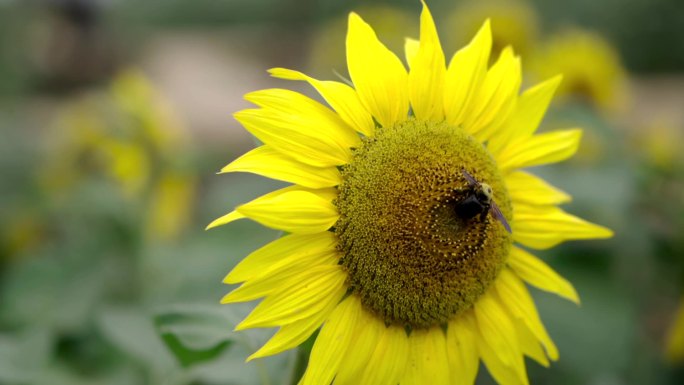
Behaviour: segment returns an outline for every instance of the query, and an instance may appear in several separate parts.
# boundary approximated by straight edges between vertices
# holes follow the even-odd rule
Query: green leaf
[[[218,305],[198,305],[180,304],[162,309],[155,315],[154,320],[157,330],[165,343],[183,367],[188,367],[194,364],[215,359],[234,342],[236,337],[232,331],[236,323],[236,317],[232,316],[230,308],[222,307]]]
[[[142,362],[155,373],[164,373],[177,368],[173,358],[156,332],[155,327],[147,312],[135,308],[119,307],[110,307],[102,311],[98,319],[99,329],[107,340],[126,354]]]

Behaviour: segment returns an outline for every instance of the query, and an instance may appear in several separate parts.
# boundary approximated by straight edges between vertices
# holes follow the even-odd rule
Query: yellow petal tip
[[[226,275],[222,281],[223,284],[236,284],[241,282],[233,277],[233,273],[232,272],[227,275]]]
[[[614,236],[614,232],[611,230],[607,228],[603,228],[603,233],[601,234],[601,238],[611,238]]]
[[[594,230],[592,233],[592,238],[601,239],[605,239],[610,238],[614,236],[614,232],[611,230],[605,227],[600,225],[592,224],[594,228]]]
[[[568,203],[572,202],[573,200],[572,196],[569,194],[565,192],[561,191],[559,191],[559,204]]]
[[[558,353],[557,353],[553,355],[547,353],[549,359],[554,362],[557,362],[559,359],[560,358]],[[544,366],[548,368],[551,365],[548,365]]]
[[[581,307],[581,301],[579,296],[574,287],[570,286],[568,292],[563,295],[564,298],[572,302],[579,307],[580,305]]]
[[[212,221],[204,230],[208,230],[234,221],[240,219],[244,218],[246,217],[242,214],[236,211],[233,211],[228,214],[216,219],[216,220]]]
[[[236,302],[237,301],[233,301],[231,297],[231,293],[229,293],[224,296],[224,297],[221,298],[220,303],[220,304],[225,305],[223,304],[228,304]]]
[[[258,353],[255,353],[251,355],[245,360],[245,363],[247,363],[251,361],[256,358],[261,358],[255,355]]]
[[[272,76],[276,78],[288,80],[304,80],[306,76],[297,71],[279,67],[275,67],[277,68],[272,68],[266,71]]]
[[[284,68],[280,67],[275,67],[267,70],[267,71],[271,76],[275,77],[279,77],[280,74],[287,73],[288,70]]]
[[[262,358],[263,358],[269,355],[268,351],[264,351],[263,346],[262,348],[258,350],[249,356],[245,361],[245,362],[249,362],[255,359]]]
[[[429,8],[426,3],[425,0],[421,0],[422,6],[422,12],[427,12],[427,15],[431,18],[432,18],[430,14]]]
[[[557,87],[562,81],[564,77],[563,74],[558,74],[549,79],[549,82],[552,82]]]
[[[237,121],[241,123],[243,123],[243,119],[250,116],[257,109],[243,109],[245,110],[238,111],[232,114],[233,118]]]
[[[360,15],[353,11],[349,13],[348,22],[348,35],[354,32],[354,31],[358,32],[359,30],[357,28],[365,26],[372,29],[372,27],[366,23]]]
[[[233,330],[234,331],[240,331],[244,330],[249,329],[249,326],[244,324],[244,319],[242,323],[241,321],[238,325],[237,324]]]
[[[507,45],[501,52],[500,56],[502,57],[505,56],[515,56],[514,49],[512,45]]]
[[[487,38],[487,40],[491,42],[492,37],[490,36],[492,35],[491,30],[491,19],[487,18],[482,25],[476,35],[475,40],[479,36],[483,36]]]

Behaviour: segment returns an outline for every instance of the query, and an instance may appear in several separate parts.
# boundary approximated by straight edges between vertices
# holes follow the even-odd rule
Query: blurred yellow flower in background
[[[507,46],[492,66],[488,66],[493,40],[488,20],[467,46],[455,53],[447,65],[430,11],[424,3],[420,26],[420,41],[408,40],[405,53],[409,69],[378,39],[371,26],[355,13],[350,13],[346,44],[348,69],[355,89],[341,82],[317,80],[302,73],[281,68],[269,70],[274,77],[309,82],[333,109],[298,93],[283,89],[270,89],[248,93],[245,98],[259,107],[240,111],[234,117],[263,144],[223,168],[221,172],[248,172],[294,184],[260,197],[213,221],[208,228],[246,218],[289,234],[251,253],[230,272],[223,282],[242,285],[224,297],[222,303],[244,302],[266,297],[235,329],[279,327],[278,333],[248,359],[273,355],[302,344],[320,327],[301,384],[473,384],[481,359],[495,380],[502,384],[528,384],[525,355],[545,366],[558,358],[558,351],[542,323],[525,282],[578,303],[579,299],[572,285],[543,262],[520,246],[545,250],[567,240],[611,237],[612,231],[562,211],[557,205],[570,201],[570,196],[522,169],[562,161],[576,153],[582,131],[574,129],[535,134],[561,78],[556,76],[519,93],[522,77],[519,57]]]
[[[195,180],[194,176],[183,172],[173,171],[168,171],[161,175],[152,190],[149,201],[146,218],[146,233],[157,239],[166,240],[174,239],[184,229],[189,225],[195,196]]]
[[[28,250],[32,247],[42,242],[45,237],[45,227],[40,218],[40,214],[35,212],[35,210],[15,210],[11,218],[11,226],[6,226],[2,231],[0,240],[6,248],[7,255],[13,258],[22,256],[22,253]]]
[[[533,50],[537,43],[539,31],[539,25],[535,9],[524,0],[487,0],[481,1],[471,0],[460,3],[447,14],[445,22],[445,46],[447,51],[452,51],[466,44],[470,38],[480,27],[483,20],[489,19],[496,28],[492,30],[492,61],[506,46],[513,46],[522,57],[527,57]],[[552,76],[561,72],[555,72]]]
[[[559,88],[558,93],[561,101],[573,100],[588,103],[598,110],[608,112],[617,112],[622,111],[626,108],[629,101],[629,94],[627,73],[617,52],[608,41],[598,34],[583,30],[574,28],[553,35],[542,43],[530,58],[528,67],[531,75],[535,80],[543,79],[558,73],[563,73],[564,80]]]
[[[177,154],[186,152],[188,140],[181,123],[168,103],[143,74],[135,70],[127,70],[116,76],[107,93],[89,94],[65,108],[64,112],[60,115],[50,143],[52,147],[40,175],[41,183],[45,190],[59,201],[81,182],[94,178],[104,178],[114,185],[123,198],[131,202],[149,202],[142,206],[145,211],[145,228],[150,238],[171,239],[179,234],[188,223],[194,198],[195,177],[184,170],[183,159],[178,158]]]
[[[682,130],[677,128],[675,124],[664,121],[657,120],[648,125],[636,130],[633,135],[632,141],[632,145],[636,152],[642,155],[647,164],[660,170],[668,172],[681,164],[680,159],[684,159],[681,152],[681,144],[684,137]]]
[[[671,326],[670,327],[666,336],[666,348],[665,353],[667,360],[673,363],[684,363],[684,297],[680,302],[679,306],[676,312]]]

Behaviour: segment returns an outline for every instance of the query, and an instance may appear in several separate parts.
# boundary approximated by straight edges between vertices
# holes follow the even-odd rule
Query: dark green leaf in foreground
[[[154,326],[146,311],[131,307],[116,307],[112,306],[102,310],[98,320],[98,326],[105,339],[124,353],[140,362],[153,373],[167,373],[174,369],[175,363],[172,356],[168,352],[156,333]]]
[[[177,305],[160,310],[156,315],[154,319],[157,330],[165,343],[184,368],[197,363],[214,359],[234,342],[234,336],[231,331],[235,324],[235,320],[224,310],[217,306],[205,305]]]

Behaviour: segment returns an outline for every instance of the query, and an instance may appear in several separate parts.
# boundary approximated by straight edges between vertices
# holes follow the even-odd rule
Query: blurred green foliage
[[[230,58],[259,50],[250,62],[265,70],[273,60],[303,68],[312,65],[317,33],[335,41],[334,28],[349,10],[377,4],[397,7],[395,14],[407,14],[417,23],[418,1],[255,0],[140,1],[0,1],[0,198],[0,384],[289,384],[300,363],[296,351],[244,364],[244,360],[274,332],[270,329],[234,333],[233,329],[254,304],[219,306],[220,297],[231,288],[221,285],[221,279],[241,258],[279,235],[246,220],[205,233],[202,228],[214,217],[281,184],[248,175],[216,176],[212,173],[246,150],[230,127],[228,106],[224,112],[226,131],[217,136],[189,123],[150,77],[138,73],[144,89],[121,94],[121,69],[142,64],[151,39],[161,36],[172,39],[191,32],[259,43],[249,50],[224,52]],[[581,152],[571,162],[534,171],[575,197],[567,210],[615,230],[615,239],[599,242],[573,242],[543,253],[545,259],[574,283],[582,299],[581,308],[537,292],[540,313],[561,351],[561,360],[547,369],[528,362],[532,384],[680,384],[684,375],[683,363],[667,364],[663,357],[664,341],[684,283],[684,156],[681,151],[683,122],[665,123],[662,129],[623,119],[625,111],[606,113],[586,99],[575,98],[556,105],[544,122],[546,129],[574,126],[586,128]],[[668,71],[681,78],[684,67],[684,6],[679,0],[579,1],[569,2],[532,0],[540,40],[568,25],[592,29],[614,44],[628,70],[645,76]],[[132,169],[140,172],[143,158],[149,169],[131,189],[120,177],[122,150],[131,157]],[[430,1],[440,26],[461,2]],[[225,67],[235,81],[227,86],[239,89],[240,69]],[[478,383],[492,383],[483,368]],[[173,138],[171,126],[183,131],[180,138]],[[263,72],[268,86],[279,86]],[[448,42],[450,30],[439,27]],[[205,71],[200,60],[195,72]]]

